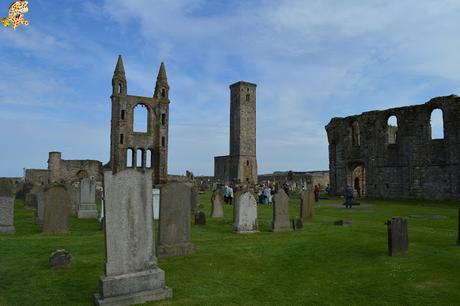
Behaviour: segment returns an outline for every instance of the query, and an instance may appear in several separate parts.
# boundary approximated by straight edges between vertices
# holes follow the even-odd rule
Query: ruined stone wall
[[[460,98],[456,96],[437,97],[424,104],[390,109],[382,111],[370,111],[359,115],[342,118],[333,118],[326,127],[329,145],[330,182],[332,191],[337,194],[342,194],[347,184],[355,187],[356,183],[360,184],[361,193],[371,197],[394,198],[415,198],[460,200]],[[431,114],[434,109],[440,109],[443,113],[443,121],[444,139],[431,139]],[[397,133],[394,142],[389,135],[395,129],[387,124],[390,116],[397,116]]]
[[[26,169],[25,172],[25,183],[35,185],[43,185],[48,183],[50,174],[49,170],[41,169]]]

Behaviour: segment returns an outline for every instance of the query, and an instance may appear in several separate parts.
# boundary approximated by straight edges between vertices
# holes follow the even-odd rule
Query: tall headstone
[[[172,296],[172,290],[165,285],[165,272],[158,267],[155,252],[154,232],[152,202],[152,170],[139,171],[135,169],[127,169],[114,174],[110,171],[104,171],[104,185],[105,215],[104,214],[106,255],[105,266],[105,273],[99,278],[100,292],[94,296],[97,305],[127,305],[144,303],[149,301],[160,300]]]
[[[252,193],[247,191],[242,193],[237,199],[235,207],[235,211],[234,230],[238,233],[253,233],[258,231],[257,218],[257,202]]]
[[[160,200],[160,189],[152,189],[152,198],[153,212],[153,216],[154,220],[159,220],[159,216]]]
[[[274,195],[273,200],[273,214],[272,231],[281,231],[290,230],[289,213],[289,205],[288,207],[289,198],[284,191],[281,189]]]
[[[78,210],[80,202],[80,182],[74,182],[72,183],[67,185],[66,188],[68,194],[70,199],[71,213],[76,216],[78,215]]]
[[[211,209],[211,218],[223,218],[224,216],[224,201],[222,191],[219,189],[215,189],[213,192],[211,199],[212,208]]]
[[[15,200],[16,188],[12,181],[4,180],[0,180],[0,233],[13,234],[15,233],[14,220],[14,204]]]
[[[67,233],[69,230],[69,224],[68,219],[70,212],[70,200],[66,190],[63,185],[53,185],[45,189],[44,196],[44,216],[43,233]]]
[[[157,253],[157,257],[168,257],[188,255],[194,253],[194,247],[191,241],[191,217],[190,213],[191,209],[191,187],[185,183],[173,182],[162,186],[160,190],[160,208],[159,235]]]
[[[198,202],[199,204],[198,197],[199,195],[197,187],[196,187],[192,185],[191,190],[191,212],[193,213],[197,212],[198,208]]]
[[[407,253],[408,249],[408,229],[407,220],[400,217],[396,217],[391,219],[386,222],[387,226],[388,238],[388,256],[394,256],[402,254]]]
[[[36,209],[37,207],[37,193],[41,191],[40,190],[41,186],[37,185],[33,185],[27,193],[26,192],[25,198],[24,205],[25,203],[25,208],[30,209]]]
[[[80,201],[78,211],[78,219],[97,219],[97,210],[95,201],[96,199],[96,181],[92,179],[86,178],[80,182]]]
[[[37,206],[37,208],[35,212],[35,223],[41,225],[44,223],[44,187],[41,191],[36,194]]]
[[[301,201],[300,208],[300,217],[301,217],[303,221],[313,219],[314,215],[314,193],[312,189],[311,188],[307,188],[306,190],[301,193],[301,198],[300,196]]]

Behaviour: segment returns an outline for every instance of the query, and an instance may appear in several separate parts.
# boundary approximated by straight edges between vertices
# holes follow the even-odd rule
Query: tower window
[[[133,167],[133,157],[134,153],[133,149],[129,148],[126,152],[127,152],[126,157],[126,167]]]
[[[125,110],[121,110],[121,120],[124,120],[125,116]]]
[[[162,137],[161,142],[161,146],[164,147],[165,147],[165,137]]]
[[[161,95],[164,99],[166,96],[166,92],[165,88],[162,88],[161,91]]]
[[[166,114],[163,113],[161,116],[161,121],[163,126],[165,126],[166,120]]]
[[[133,116],[134,116],[133,121],[133,131],[136,132],[143,132],[143,133],[147,132],[148,128],[148,111],[149,113],[147,106],[143,104],[137,104],[134,109]]]
[[[247,94],[246,97],[246,101],[250,101],[250,94]]]
[[[122,92],[122,85],[120,82],[118,85],[118,93],[121,94]]]
[[[387,143],[390,144],[396,144],[397,141],[398,129],[397,117],[393,115],[388,118],[387,125]]]
[[[246,164],[246,166],[249,166],[249,161],[247,159]]]
[[[147,152],[146,161],[146,168],[152,168],[152,167],[153,161],[152,163],[153,152],[152,154],[153,150],[151,149],[149,149],[145,152]]]
[[[120,134],[120,144],[123,144],[124,139],[124,135],[122,134]]]

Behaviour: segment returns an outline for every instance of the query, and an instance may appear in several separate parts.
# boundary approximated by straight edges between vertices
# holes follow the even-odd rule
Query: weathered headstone
[[[96,199],[96,181],[91,179],[85,178],[80,183],[80,201],[78,211],[78,219],[97,219],[97,210],[95,201]]]
[[[159,216],[160,198],[160,189],[152,189],[152,198],[153,212],[154,220],[159,220]]]
[[[66,185],[66,189],[69,196],[70,202],[71,213],[77,217],[80,200],[80,182],[75,182],[70,184]]]
[[[0,233],[13,234],[15,233],[14,220],[14,206],[16,190],[16,186],[12,182],[8,180],[0,180]]]
[[[194,253],[194,247],[191,241],[191,222],[190,218],[191,204],[191,186],[185,183],[173,182],[162,186],[160,190],[160,208],[159,235],[157,253],[157,257],[168,257],[188,255]]]
[[[223,218],[224,216],[224,201],[223,197],[222,192],[220,189],[216,189],[215,191],[214,189],[211,199],[211,203],[212,207],[211,212],[211,218]]]
[[[300,196],[301,201],[300,208],[300,217],[301,217],[303,221],[313,219],[314,215],[314,193],[312,189],[311,188],[307,188],[306,190],[301,193],[301,198]]]
[[[64,250],[56,250],[50,255],[49,260],[49,268],[62,268],[69,267],[71,262],[71,255],[68,251]]]
[[[44,223],[44,187],[41,191],[36,194],[37,206],[37,208],[35,212],[35,223],[41,225]]]
[[[39,187],[40,186],[35,185],[31,187],[31,188],[27,193],[25,196],[25,202],[24,200],[25,208],[30,209],[36,209],[37,207],[37,197],[36,195],[38,191]]]
[[[204,213],[205,212],[198,211],[197,213],[196,211],[195,218],[195,225],[205,225],[206,223],[206,217]]]
[[[303,228],[303,223],[302,218],[298,217],[296,217],[296,218],[292,220],[292,226],[294,230],[298,230]]]
[[[44,193],[44,216],[43,233],[67,233],[69,230],[69,224],[68,219],[70,212],[70,200],[65,188],[61,185],[53,185],[46,189]]]
[[[198,195],[199,197],[198,189],[194,186],[192,186],[191,189],[191,212],[194,213],[197,211],[198,207]]]
[[[139,171],[135,169],[127,169],[114,174],[110,171],[104,171],[105,229],[105,243],[106,249],[105,272],[100,278],[100,293],[95,295],[96,305],[127,305],[144,303],[149,301],[160,300],[172,296],[172,290],[165,285],[165,272],[158,268],[155,252],[152,200],[152,170]],[[187,214],[191,214],[188,209]]]
[[[400,217],[396,217],[386,222],[388,235],[388,256],[394,256],[408,252],[408,229],[407,220]]]
[[[234,231],[238,233],[253,233],[258,231],[257,218],[257,203],[254,197],[251,192],[243,192],[238,198],[235,206],[235,210]]]
[[[352,220],[343,220],[342,219],[334,221],[334,225],[341,226],[342,226],[352,225]]]
[[[273,200],[273,212],[272,231],[284,231],[290,229],[289,214],[289,205],[288,207],[289,198],[284,191],[281,189],[274,195]]]

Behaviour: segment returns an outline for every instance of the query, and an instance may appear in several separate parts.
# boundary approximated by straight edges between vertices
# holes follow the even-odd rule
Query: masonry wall
[[[370,111],[359,115],[342,118],[333,118],[326,127],[329,144],[330,182],[332,191],[337,194],[342,194],[347,184],[354,186],[356,179],[362,184],[362,192],[371,197],[394,198],[415,198],[460,200],[460,168],[459,164],[460,148],[460,98],[456,96],[447,96],[433,99],[424,104],[390,109],[382,111]],[[443,119],[444,139],[431,139],[431,114],[434,109],[440,109],[443,113]],[[397,117],[397,131],[395,144],[388,135],[392,127],[387,124],[388,118],[393,115]]]

